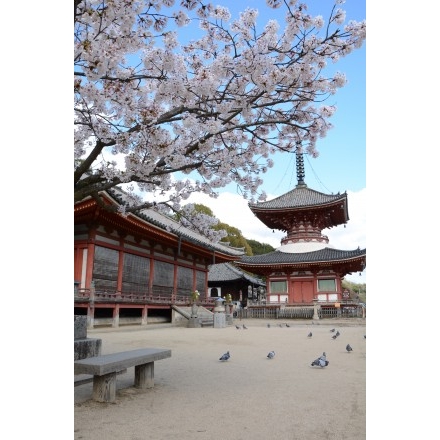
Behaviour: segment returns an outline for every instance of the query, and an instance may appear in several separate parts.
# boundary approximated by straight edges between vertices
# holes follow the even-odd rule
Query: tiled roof
[[[138,218],[179,237],[188,242],[191,242],[203,247],[212,249],[231,256],[242,256],[244,253],[244,248],[234,248],[220,242],[216,243],[212,242],[206,237],[188,228],[168,217],[152,209],[142,209],[139,213],[131,214]],[[124,199],[124,194],[119,188],[117,192],[113,189],[110,191],[105,192],[118,203],[122,203]]]
[[[295,208],[312,207],[325,205],[340,200],[345,202],[347,197],[347,193],[331,195],[326,194],[310,189],[305,185],[298,185],[297,187],[283,195],[269,201],[257,203],[249,203],[248,205],[251,210],[258,209],[273,209],[278,210],[282,209]]]
[[[265,282],[259,278],[255,277],[250,274],[244,272],[230,263],[221,263],[217,264],[214,264],[209,267],[208,282],[216,282],[233,281],[237,280],[244,279],[255,285],[266,286]]]
[[[327,247],[318,251],[299,253],[289,253],[276,251],[261,255],[251,256],[242,256],[236,264],[245,263],[243,264],[261,265],[307,263],[329,262],[330,261],[334,262],[347,260],[360,257],[366,256],[366,249],[346,250],[340,250]]]

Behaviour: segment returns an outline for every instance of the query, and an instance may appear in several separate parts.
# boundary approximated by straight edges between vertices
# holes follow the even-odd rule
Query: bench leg
[[[135,387],[140,388],[150,388],[154,387],[154,362],[150,362],[142,365],[135,366]]]
[[[116,397],[116,372],[100,376],[94,375],[93,380],[93,400],[100,402],[114,402]]]

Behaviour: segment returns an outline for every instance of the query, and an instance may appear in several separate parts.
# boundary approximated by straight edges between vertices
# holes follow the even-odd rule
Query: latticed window
[[[93,280],[97,291],[105,290],[111,292],[116,291],[117,287],[119,252],[115,250],[99,246],[96,246],[94,255],[93,276]]]
[[[154,273],[153,284],[159,286],[164,286],[173,288],[174,278],[174,265],[169,263],[156,260],[154,264]]]
[[[150,259],[148,258],[128,253],[124,253],[123,266],[122,289],[123,293],[144,293],[148,292],[150,269]]]
[[[196,271],[196,289],[202,294],[203,292],[203,297],[205,296],[206,286],[206,273],[203,271]]]
[[[177,290],[178,294],[186,295],[190,295],[191,291],[193,291],[193,269],[185,267],[179,266],[177,272]]]

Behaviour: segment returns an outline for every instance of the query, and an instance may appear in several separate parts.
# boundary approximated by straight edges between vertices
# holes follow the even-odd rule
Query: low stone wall
[[[75,315],[74,318],[74,338],[75,340],[79,339],[83,339],[87,338],[87,317],[85,316],[79,315]]]
[[[87,317],[80,315],[74,315],[74,361],[100,355],[102,346],[102,340],[93,338],[87,338]]]

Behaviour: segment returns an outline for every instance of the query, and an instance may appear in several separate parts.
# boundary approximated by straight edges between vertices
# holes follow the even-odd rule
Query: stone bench
[[[144,348],[134,350],[92,357],[74,361],[74,375],[80,375],[87,374],[93,376],[93,399],[100,402],[114,402],[116,397],[116,375],[123,370],[135,366],[135,371],[134,386],[138,388],[152,388],[154,385],[154,361],[171,357],[171,350],[167,349],[151,348]]]
[[[94,376],[90,374],[79,374],[74,376],[74,385],[75,387],[93,382],[93,380]],[[123,370],[117,372],[118,375],[127,373],[127,368]]]

